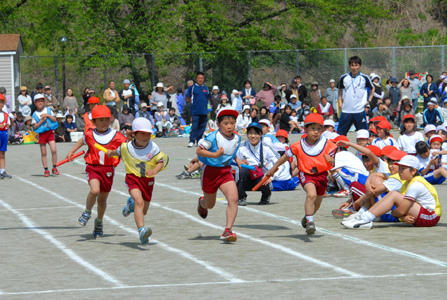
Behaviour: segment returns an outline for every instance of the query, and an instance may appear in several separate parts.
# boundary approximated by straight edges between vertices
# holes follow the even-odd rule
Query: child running
[[[132,128],[133,140],[126,143],[122,143],[116,150],[109,150],[107,154],[109,157],[116,156],[120,156],[125,164],[126,172],[125,182],[131,197],[123,210],[123,215],[126,217],[133,211],[140,238],[141,244],[148,244],[152,231],[149,227],[144,227],[144,216],[147,214],[151,199],[154,185],[154,176],[167,167],[169,159],[164,153],[160,151],[158,145],[151,141],[151,136],[153,132],[151,122],[145,118],[136,118],[132,123]]]
[[[36,110],[33,114],[32,124],[35,132],[39,134],[38,137],[38,143],[40,146],[41,154],[41,158],[44,169],[44,177],[50,177],[50,171],[48,170],[47,159],[46,144],[49,144],[52,155],[52,164],[53,162],[52,174],[59,175],[58,169],[56,168],[57,158],[57,154],[54,130],[58,127],[57,121],[50,107],[45,107],[45,96],[41,94],[36,94],[34,97],[34,103],[36,107]]]
[[[90,191],[87,197],[85,210],[78,219],[78,223],[82,226],[86,226],[87,222],[91,218],[93,205],[97,202],[97,215],[95,222],[93,234],[94,238],[103,236],[103,219],[107,205],[107,199],[112,187],[115,167],[120,163],[120,158],[112,157],[94,147],[95,142],[108,149],[115,149],[127,140],[122,134],[109,128],[111,120],[111,112],[109,108],[103,105],[95,106],[91,112],[92,122],[96,129],[86,131],[84,138],[78,141],[69,152],[67,156],[68,160],[80,148],[84,145],[87,145],[89,149],[84,157],[87,165],[85,170],[87,174],[87,180],[90,186]]]
[[[403,127],[400,133],[401,135],[398,140],[396,147],[401,150],[411,155],[416,155],[416,150],[415,146],[418,141],[424,141],[423,135],[420,132],[416,131],[416,120],[414,116],[410,114],[408,114],[403,117],[402,123],[403,121]]]
[[[313,217],[318,210],[320,206],[327,188],[328,178],[327,180],[328,171],[332,169],[332,164],[328,161],[332,161],[338,147],[326,138],[322,136],[324,121],[322,116],[315,113],[311,113],[306,118],[304,122],[304,127],[306,132],[306,136],[302,138],[299,142],[292,144],[290,149],[285,153],[265,175],[272,177],[281,165],[287,162],[290,157],[296,156],[298,162],[299,176],[302,185],[307,195],[305,202],[305,216],[302,220],[302,225],[308,235],[314,234],[316,229]]]
[[[11,122],[8,114],[5,112],[3,110],[6,100],[3,94],[0,94],[0,150],[0,179],[11,179],[12,177],[5,172],[5,154],[7,150],[8,140],[8,133],[9,125],[11,125]]]
[[[226,227],[220,239],[230,242],[237,242],[237,235],[232,232],[232,227],[236,218],[238,209],[238,192],[236,184],[231,172],[232,170],[230,164],[234,159],[240,167],[241,162],[236,156],[241,140],[240,136],[234,133],[238,112],[230,108],[222,108],[217,115],[217,123],[219,130],[211,133],[204,139],[199,142],[199,147],[196,152],[201,162],[204,163],[202,174],[202,189],[205,195],[199,198],[198,205],[198,214],[205,219],[208,214],[208,209],[212,209],[216,202],[216,198],[217,190],[220,189],[225,196],[228,202],[226,217]]]

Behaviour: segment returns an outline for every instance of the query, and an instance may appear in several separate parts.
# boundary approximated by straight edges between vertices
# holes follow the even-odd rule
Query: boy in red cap
[[[39,134],[38,143],[40,146],[41,154],[41,158],[44,169],[44,177],[50,177],[50,171],[48,170],[47,159],[46,144],[49,144],[52,155],[52,161],[53,165],[52,174],[59,175],[58,169],[56,168],[57,158],[57,152],[56,147],[54,129],[58,128],[58,124],[53,112],[50,107],[45,107],[45,96],[41,94],[36,94],[34,97],[34,103],[36,107],[36,111],[32,114],[32,123],[34,131]]]
[[[100,99],[98,97],[92,96],[94,97],[90,97],[88,101],[89,107],[90,108],[89,112],[84,115],[85,125],[85,133],[86,131],[95,129],[95,126],[93,122],[92,121],[92,110],[100,103]]]
[[[96,142],[107,149],[115,149],[128,140],[122,134],[109,128],[111,120],[111,112],[109,108],[102,105],[98,105],[92,109],[91,113],[92,119],[95,129],[86,131],[83,139],[79,140],[68,153],[67,158],[69,159],[80,148],[84,145],[88,145],[88,150],[84,158],[87,165],[85,170],[87,174],[87,180],[90,186],[90,190],[86,200],[86,209],[78,219],[78,223],[85,227],[91,216],[93,207],[96,202],[98,203],[97,210],[98,215],[95,221],[95,225],[93,235],[95,237],[103,235],[103,225],[102,221],[107,205],[107,198],[113,183],[114,173],[114,169],[120,162],[120,158],[112,157],[94,147]]]
[[[0,179],[8,179],[13,178],[5,172],[5,152],[7,151],[8,139],[8,130],[11,123],[9,116],[6,112],[2,111],[5,104],[6,100],[4,95],[0,93]]]
[[[305,228],[308,235],[314,234],[316,230],[315,224],[312,216],[317,212],[320,206],[327,188],[328,178],[327,180],[328,171],[332,168],[332,164],[328,161],[332,161],[338,146],[322,136],[324,121],[322,116],[315,113],[310,113],[306,118],[304,124],[306,135],[298,142],[291,145],[291,147],[265,175],[272,177],[280,166],[289,160],[290,157],[296,156],[298,162],[299,176],[302,185],[307,195],[305,203],[305,216],[302,221],[303,228]]]
[[[376,127],[378,138],[374,139],[372,143],[372,145],[378,146],[381,149],[386,146],[389,145],[396,146],[397,144],[396,140],[394,138],[390,137],[391,124],[389,122],[385,121],[380,121],[376,126]]]

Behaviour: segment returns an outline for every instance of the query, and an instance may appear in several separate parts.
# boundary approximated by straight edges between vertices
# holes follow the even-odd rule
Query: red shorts
[[[136,176],[132,174],[126,174],[125,181],[125,183],[128,188],[129,192],[134,189],[137,189],[141,191],[143,200],[149,202],[151,201],[154,184],[154,178],[140,177]]]
[[[46,144],[52,141],[55,141],[55,135],[53,130],[51,130],[41,133],[38,134],[38,144]]]
[[[106,193],[110,192],[113,184],[114,172],[114,168],[113,166],[91,165],[87,165],[85,171],[87,174],[87,181],[89,182],[94,179],[98,180],[100,183],[100,192],[102,193]]]
[[[202,169],[201,182],[203,191],[208,194],[212,194],[217,192],[220,186],[229,181],[234,181],[234,177],[232,175],[232,171],[231,166],[220,167],[216,167],[204,165]]]
[[[431,212],[426,209],[422,207],[421,208],[418,215],[414,223],[414,226],[419,227],[430,227],[434,226],[439,222],[440,218],[435,212]]]
[[[301,171],[299,173],[299,177],[301,184],[303,188],[307,183],[311,183],[315,185],[317,196],[323,196],[325,193],[327,189],[327,185],[328,181],[327,176],[328,175],[327,171],[325,172],[320,173],[316,174],[308,174]]]

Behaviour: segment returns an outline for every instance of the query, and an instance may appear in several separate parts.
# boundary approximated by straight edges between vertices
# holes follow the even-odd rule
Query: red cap
[[[381,155],[381,150],[378,146],[372,145],[370,145],[366,147],[368,149],[375,155],[378,157],[382,156]],[[362,155],[365,155],[363,152]]]
[[[330,141],[333,141],[335,143],[339,141],[345,141],[350,142],[348,138],[347,137],[343,135],[340,135],[338,136],[334,139]],[[349,148],[349,146],[345,147],[348,148]]]
[[[216,118],[218,118],[222,116],[229,115],[234,116],[234,118],[237,118],[239,114],[237,111],[231,108],[227,107],[222,107],[218,112]]]
[[[100,99],[98,97],[92,96],[94,97],[90,97],[88,101],[89,105],[90,103],[94,103],[99,104],[100,103]]]
[[[309,124],[316,123],[322,125],[320,126],[324,126],[324,120],[322,116],[316,113],[310,113],[305,119],[304,124],[305,126]]]
[[[383,129],[387,129],[389,132],[391,129],[391,124],[387,121],[381,121],[375,126]]]
[[[6,101],[5,96],[2,94],[0,94],[0,100]]]
[[[111,112],[109,108],[103,105],[99,105],[92,109],[92,119],[105,118],[111,118]]]
[[[383,116],[378,116],[373,119],[375,119],[374,122],[386,121],[388,122],[387,118]]]
[[[416,120],[415,116],[411,115],[412,114],[408,114],[403,117],[403,122],[407,119],[411,119]]]
[[[396,150],[388,154],[384,154],[383,151],[385,148],[385,146],[382,150],[382,154],[386,155],[389,159],[396,161],[400,161],[403,157],[407,155],[407,153],[401,150]]]
[[[288,134],[286,130],[281,129],[277,131],[276,136],[277,137],[283,137],[288,139]]]
[[[389,145],[386,146],[381,149],[381,154],[386,156],[389,157],[389,154],[393,152],[398,150],[397,147]]]
[[[377,135],[377,131],[374,127],[374,129],[370,129],[369,131],[372,132]]]
[[[433,135],[430,139],[429,141],[430,145],[431,143],[437,141],[441,143],[442,145],[443,141],[443,138],[441,136],[437,135]]]

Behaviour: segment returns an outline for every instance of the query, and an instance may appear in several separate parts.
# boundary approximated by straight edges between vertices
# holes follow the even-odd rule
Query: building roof
[[[19,48],[19,52],[23,52],[20,34],[0,34],[0,52],[7,51],[17,51]]]

